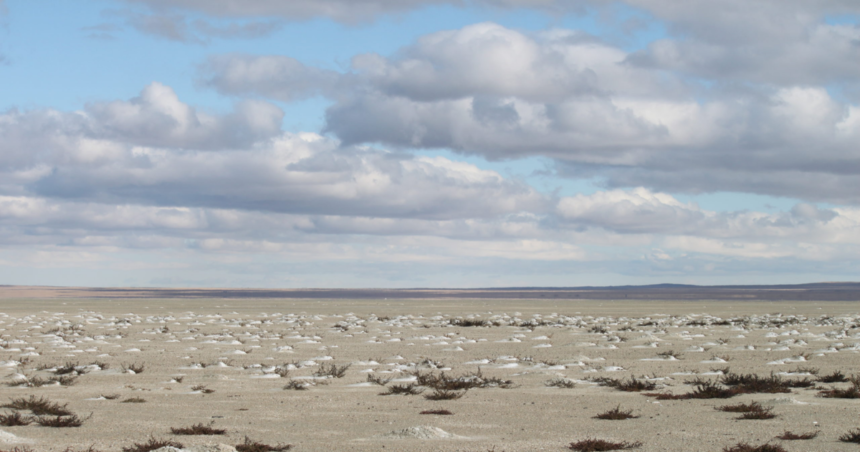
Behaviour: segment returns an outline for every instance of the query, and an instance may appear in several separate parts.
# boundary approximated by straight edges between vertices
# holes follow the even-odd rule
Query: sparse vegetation
[[[307,390],[312,385],[305,381],[292,380],[286,385],[285,385],[283,389],[288,390]]]
[[[146,400],[140,397],[130,397],[120,402],[123,403],[144,403],[147,401]]]
[[[131,446],[123,447],[121,452],[148,452],[165,447],[172,447],[180,449],[184,448],[184,445],[175,441],[152,438],[151,436],[148,441],[144,443],[135,443]]]
[[[291,449],[293,445],[279,443],[275,446],[251,440],[250,438],[246,436],[243,443],[235,446],[237,451],[238,452],[283,452]]]
[[[62,428],[79,427],[92,416],[82,418],[74,414],[69,415],[61,416],[39,416],[34,418],[34,422],[41,426],[48,427]]]
[[[200,423],[188,427],[176,428],[171,427],[171,433],[178,435],[222,435],[226,434],[226,430],[224,429],[213,428],[211,422],[208,426]]]
[[[839,438],[840,441],[860,444],[860,429],[855,429],[845,434],[841,435]]]
[[[418,414],[427,415],[452,415],[454,414],[450,411],[443,409],[438,409],[436,410],[428,410],[422,411]]]
[[[779,445],[770,444],[766,444],[755,446],[750,445],[746,443],[739,443],[734,446],[726,447],[723,450],[723,452],[786,452],[788,451]]]
[[[632,410],[628,410],[624,411],[620,409],[620,405],[615,408],[599,414],[594,417],[598,419],[609,420],[622,420],[638,418],[639,416],[632,415]]]
[[[10,414],[4,414],[0,415],[0,425],[5,426],[25,426],[31,424],[34,420],[31,418],[22,416],[19,411],[14,411]]]
[[[377,376],[373,374],[368,374],[367,377],[367,382],[369,382],[382,386],[384,386],[393,380],[390,378],[384,378],[380,376]]]
[[[819,431],[812,432],[808,433],[796,434],[790,431],[786,430],[784,433],[776,437],[776,438],[784,440],[809,440],[815,438],[819,433]]]
[[[131,373],[138,374],[142,373],[145,369],[145,365],[143,363],[139,364],[135,363],[129,364],[122,363],[121,368],[123,373]]]
[[[849,380],[853,383],[850,387],[842,389],[833,387],[829,389],[823,389],[818,392],[817,396],[827,398],[833,398],[856,399],[860,398],[860,381],[856,377]]]
[[[332,362],[330,365],[322,364],[319,368],[313,375],[317,377],[342,378],[346,375],[346,372],[350,366],[349,364],[342,366],[338,366]]]
[[[555,387],[559,388],[570,389],[575,388],[576,385],[574,381],[564,378],[554,378],[556,379],[549,380],[545,382],[545,386],[550,387]]]
[[[837,370],[830,374],[821,376],[817,380],[818,382],[825,383],[834,383],[847,382],[848,379],[841,371]]]
[[[425,399],[437,401],[440,400],[453,400],[462,398],[465,395],[466,391],[455,391],[441,390],[437,389],[432,393],[423,395]]]
[[[38,416],[44,415],[57,416],[66,416],[74,414],[66,408],[67,404],[61,405],[41,397],[37,399],[32,395],[27,399],[21,398],[12,400],[7,404],[0,406],[3,408],[9,408],[15,410],[27,410]]]
[[[576,442],[569,443],[569,449],[581,452],[597,452],[632,449],[641,447],[642,443],[640,442],[615,442],[598,439],[586,439]]]
[[[408,384],[404,385],[392,385],[386,387],[387,391],[379,394],[382,395],[416,395],[420,394],[425,390],[414,384]]]

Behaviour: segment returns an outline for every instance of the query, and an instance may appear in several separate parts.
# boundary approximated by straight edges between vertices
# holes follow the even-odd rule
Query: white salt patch
[[[436,427],[428,426],[417,426],[393,431],[379,436],[379,437],[394,439],[423,439],[428,440],[457,438],[457,436]]]

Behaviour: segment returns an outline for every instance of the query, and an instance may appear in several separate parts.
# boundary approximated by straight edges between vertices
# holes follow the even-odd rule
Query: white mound
[[[428,426],[415,426],[400,430],[392,431],[388,433],[381,435],[381,437],[395,439],[408,439],[412,438],[417,439],[425,439],[429,440],[434,439],[445,439],[456,438],[457,436],[436,427]]]
[[[181,449],[170,446],[166,446],[155,450],[152,452],[236,452],[235,447],[224,444],[220,444],[216,445],[199,445]]]
[[[802,402],[790,397],[785,397],[781,398],[777,398],[768,400],[763,403],[770,405],[807,405],[807,402]]]
[[[26,443],[31,442],[31,440],[24,438],[19,437],[11,433],[0,430],[0,442],[7,443]]]

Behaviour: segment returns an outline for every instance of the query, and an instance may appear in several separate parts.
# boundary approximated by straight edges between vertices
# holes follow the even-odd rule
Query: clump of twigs
[[[754,402],[749,404],[741,404],[729,407],[721,407],[724,408],[735,408],[734,410],[728,409],[723,409],[723,411],[730,411],[742,413],[742,415],[736,419],[743,420],[755,420],[772,419],[778,416],[772,413],[772,408],[768,407],[762,407],[759,403]]]
[[[41,426],[49,427],[62,428],[78,427],[82,426],[85,421],[89,419],[92,415],[82,418],[74,414],[62,416],[39,416],[34,418],[34,422]]]
[[[420,394],[425,390],[414,384],[407,384],[403,385],[392,385],[386,387],[387,392],[380,393],[380,395],[416,395]]]
[[[425,399],[437,401],[440,400],[453,400],[462,398],[465,395],[466,391],[455,391],[441,390],[437,389],[432,393],[423,395]]]
[[[291,449],[293,445],[279,443],[276,445],[271,445],[252,440],[246,436],[243,443],[235,446],[237,452],[283,452]]]
[[[175,428],[171,427],[171,433],[178,435],[222,435],[226,434],[226,430],[212,427],[213,423],[206,425],[199,423],[189,427]]]
[[[148,441],[144,443],[135,443],[131,446],[123,447],[121,452],[148,452],[165,447],[173,447],[179,449],[184,448],[184,445],[175,441],[152,438],[151,436]]]
[[[419,414],[426,415],[454,415],[451,411],[443,409],[439,409],[435,410],[425,410],[420,412]]]
[[[486,388],[497,387],[507,389],[512,388],[516,386],[512,380],[504,380],[497,377],[490,377],[484,376],[480,368],[477,371],[459,376],[450,376],[443,372],[438,375],[432,372],[424,373],[417,371],[411,374],[416,377],[416,383],[421,386],[429,387],[433,389],[454,391],[459,390],[465,390],[477,388]]]
[[[22,416],[20,412],[14,411],[10,414],[4,414],[0,415],[0,425],[5,426],[25,426],[31,424],[34,420],[31,418]]]
[[[782,446],[773,444],[766,444],[755,446],[745,443],[738,443],[734,446],[728,446],[723,449],[723,452],[788,452]]]
[[[809,440],[815,438],[821,432],[817,431],[808,433],[796,434],[790,431],[786,430],[784,433],[776,437],[777,438],[783,440]]]
[[[392,381],[392,378],[386,378],[372,374],[368,374],[367,377],[367,382],[373,383],[382,386],[388,385],[387,384]]]
[[[841,389],[833,387],[819,391],[817,395],[820,397],[832,398],[856,399],[860,398],[860,377],[855,376],[848,380],[853,384],[848,388]]]
[[[823,383],[834,383],[847,382],[848,379],[841,371],[837,370],[829,374],[818,377],[817,381]]]
[[[74,414],[66,408],[67,404],[60,405],[42,397],[37,399],[31,395],[29,399],[21,398],[12,400],[8,403],[1,406],[3,408],[9,408],[15,410],[27,410],[38,416],[42,415],[63,416]]]
[[[642,443],[640,442],[615,442],[598,439],[585,439],[580,441],[571,443],[568,447],[569,449],[581,452],[597,452],[632,449],[641,447]]]
[[[599,414],[594,417],[598,419],[609,420],[622,420],[638,418],[639,416],[632,415],[632,410],[621,410],[620,405],[615,408]]]
[[[549,380],[544,383],[546,387],[555,387],[559,388],[570,389],[575,388],[576,385],[574,381],[564,378],[554,378],[556,379]]]
[[[647,390],[654,390],[657,386],[652,382],[637,380],[631,376],[629,380],[626,381],[607,377],[602,377],[590,379],[601,386],[611,387],[624,392],[639,392]]]
[[[319,368],[313,375],[317,377],[342,378],[346,375],[346,372],[350,366],[349,364],[342,366],[338,366],[332,362],[330,365],[322,364]]]
[[[840,436],[839,440],[843,442],[847,442],[860,444],[860,429],[856,429]]]
[[[142,373],[145,369],[145,365],[143,363],[139,364],[135,363],[129,364],[122,363],[121,368],[123,373],[129,373],[138,374]]]

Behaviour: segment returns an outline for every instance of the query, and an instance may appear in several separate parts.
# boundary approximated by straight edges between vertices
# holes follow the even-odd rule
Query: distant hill
[[[454,289],[420,288],[410,289],[256,289],[156,288],[103,288],[24,286],[0,286],[0,299],[31,298],[222,298],[229,299],[252,298],[355,299],[429,299],[433,298],[532,299],[659,300],[775,300],[860,301],[860,282],[827,282],[790,285],[742,285],[704,286],[673,284],[662,284],[638,286],[529,287]]]

